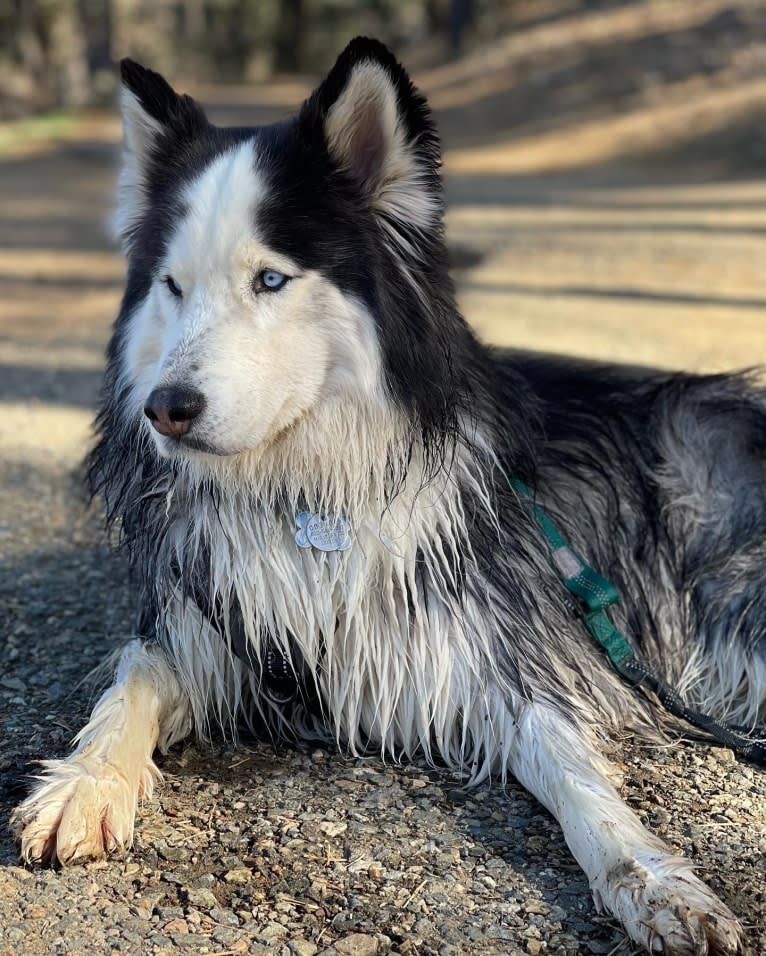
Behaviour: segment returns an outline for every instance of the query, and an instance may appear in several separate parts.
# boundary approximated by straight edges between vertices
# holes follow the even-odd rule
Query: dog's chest
[[[445,539],[452,529],[443,514],[432,508],[424,517],[417,510],[387,515],[387,524],[375,513],[352,520],[343,513],[293,510],[283,514],[251,513],[246,522],[228,509],[220,514],[207,539],[209,602],[225,609],[223,633],[239,657],[246,656],[262,670],[269,650],[285,656],[300,667],[300,680],[311,679],[341,735],[352,741],[359,736],[388,740],[427,736],[432,706],[429,696],[447,694],[456,657],[474,671],[457,586],[445,556]],[[470,633],[476,632],[477,619],[474,613]]]
[[[215,616],[215,623],[239,653],[246,648],[249,656],[259,659],[267,643],[287,651],[297,647],[302,658],[313,667],[342,622],[356,621],[373,598],[385,566],[402,558],[389,552],[376,529],[365,519],[354,522],[342,514],[292,509],[284,512],[252,512],[243,517],[229,510],[220,510],[216,522],[205,527],[204,541],[200,535],[187,537],[184,547],[184,561],[196,562],[191,578],[202,582],[205,594],[194,596],[207,617]]]

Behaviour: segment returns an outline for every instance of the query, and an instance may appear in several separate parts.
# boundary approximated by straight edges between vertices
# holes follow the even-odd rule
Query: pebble
[[[288,950],[292,956],[314,956],[318,951],[317,945],[310,941],[302,938],[292,939],[288,944]]]
[[[318,828],[325,834],[330,837],[335,837],[345,832],[348,828],[348,824],[341,821],[324,821],[320,823]]]
[[[219,906],[219,902],[215,895],[211,890],[203,888],[193,888],[188,890],[188,901],[193,906],[205,910],[215,909]]]
[[[379,949],[378,941],[373,937],[362,934],[354,933],[336,941],[334,946],[335,952],[343,956],[377,956]]]
[[[272,942],[282,937],[287,934],[287,930],[282,924],[275,922],[269,922],[258,933],[258,938],[266,942]]]

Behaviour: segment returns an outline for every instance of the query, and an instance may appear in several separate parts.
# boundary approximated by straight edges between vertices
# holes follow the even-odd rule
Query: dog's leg
[[[693,874],[690,862],[673,854],[658,838],[645,830],[637,816],[624,804],[609,780],[609,766],[586,736],[548,708],[532,705],[520,721],[510,757],[510,766],[517,779],[548,808],[560,823],[569,848],[589,879],[596,905],[619,919],[632,939],[650,951],[675,956],[730,956],[741,951],[741,929],[733,913]]]
[[[160,775],[151,758],[158,743],[164,749],[188,734],[191,728],[191,710],[186,696],[161,651],[136,640],[127,645],[121,655],[114,683],[99,699],[89,721],[76,738],[76,749],[68,759],[45,761],[39,785],[13,814],[12,826],[20,842],[24,860],[68,863],[78,859],[100,857],[112,850],[131,845],[138,799],[150,795]]]

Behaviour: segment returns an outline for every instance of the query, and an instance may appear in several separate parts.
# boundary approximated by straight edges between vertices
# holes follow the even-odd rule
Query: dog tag
[[[297,513],[295,520],[298,528],[295,539],[298,546],[305,549],[313,547],[323,552],[344,551],[351,547],[353,540],[353,534],[350,522],[344,516],[330,516],[326,517],[308,512]]]

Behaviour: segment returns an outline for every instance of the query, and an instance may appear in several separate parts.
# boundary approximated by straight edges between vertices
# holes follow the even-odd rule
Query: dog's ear
[[[190,96],[177,94],[162,76],[129,59],[123,59],[120,63],[121,81],[121,109],[123,124],[123,153],[117,207],[113,222],[116,237],[128,246],[131,234],[140,219],[146,205],[146,178],[148,166],[159,150],[170,164],[177,150],[196,136],[208,125],[204,112]]]
[[[425,98],[416,90],[406,72],[387,48],[378,41],[359,37],[347,46],[324,81],[304,105],[300,117],[301,124],[309,132],[320,130],[332,161],[349,178],[364,200],[390,220],[398,220],[424,229],[432,225],[441,208],[440,148],[433,120]]]

